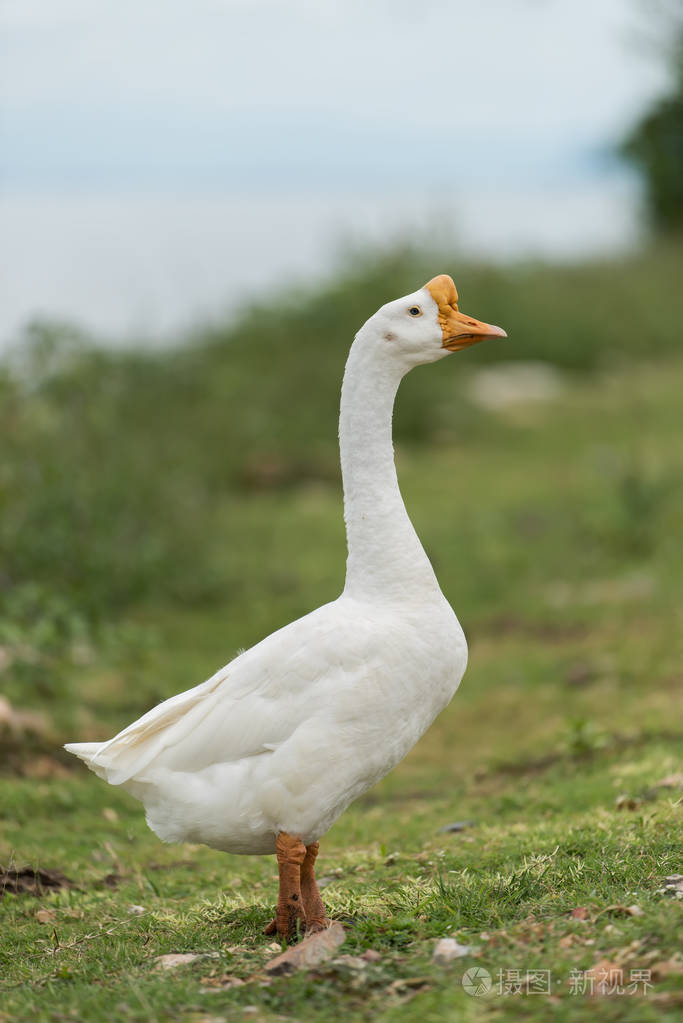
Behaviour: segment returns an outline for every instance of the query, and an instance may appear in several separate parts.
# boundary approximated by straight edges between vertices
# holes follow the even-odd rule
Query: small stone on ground
[[[436,945],[433,952],[432,958],[435,963],[444,965],[456,959],[464,957],[471,954],[473,950],[472,946],[464,945],[459,944],[455,939],[446,937],[439,940]]]

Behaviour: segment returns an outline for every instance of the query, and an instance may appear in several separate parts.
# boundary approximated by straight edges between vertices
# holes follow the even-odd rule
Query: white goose
[[[458,311],[458,295],[451,277],[440,275],[413,294],[386,304],[362,326],[351,348],[343,381],[339,432],[348,550],[346,583],[341,597],[279,630],[239,656],[205,682],[160,704],[106,743],[73,743],[65,746],[110,784],[123,786],[145,805],[147,825],[164,841],[201,842],[218,849],[241,854],[277,853],[280,887],[276,918],[268,929],[290,938],[300,929],[313,932],[328,924],[313,873],[319,840],[350,803],[376,783],[404,757],[455,693],[467,664],[467,644],[457,618],[444,597],[402,501],[394,465],[391,424],[394,398],[403,375],[419,364],[430,363],[487,338],[507,336],[501,328],[474,320]]]

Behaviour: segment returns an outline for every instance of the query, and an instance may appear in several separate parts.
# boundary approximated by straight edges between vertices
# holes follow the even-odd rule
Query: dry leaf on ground
[[[380,953],[373,949],[368,949],[363,953],[362,958],[368,962],[377,962],[381,961],[382,957]]]
[[[266,972],[272,975],[277,975],[296,971],[302,969],[309,969],[331,958],[337,949],[344,941],[346,936],[343,926],[338,922],[333,922],[328,928],[304,938],[300,943],[289,948],[283,953],[268,963],[265,968]]]
[[[657,980],[672,975],[679,975],[683,973],[683,958],[679,955],[675,955],[669,959],[658,962],[652,964],[651,970],[653,979]]]
[[[412,978],[403,978],[393,981],[386,989],[386,993],[390,996],[411,997],[429,988],[430,984],[429,978],[421,977],[414,977]]]
[[[654,783],[653,788],[678,788],[683,787],[683,773],[679,772],[667,776]]]
[[[604,915],[617,916],[625,916],[638,917],[644,915],[644,911],[637,905],[627,906],[623,904],[613,904],[606,907],[597,914],[597,918]]]
[[[359,971],[367,969],[368,961],[361,957],[345,954],[346,955],[337,956],[331,961],[333,966],[341,966],[352,970]]]
[[[205,986],[200,989],[200,993],[212,993],[218,990],[226,990],[237,987],[244,986],[246,981],[240,978],[227,974],[223,974],[215,977],[205,977],[201,978],[202,982]]]

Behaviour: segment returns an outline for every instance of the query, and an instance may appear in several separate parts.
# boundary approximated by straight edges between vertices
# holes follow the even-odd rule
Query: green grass
[[[0,863],[63,870],[76,887],[40,897],[7,895],[0,899],[0,1020],[51,1021],[367,1020],[414,1021],[530,1019],[676,1020],[683,1000],[677,945],[682,903],[661,892],[663,877],[681,872],[680,790],[658,784],[680,770],[681,726],[683,444],[679,438],[683,361],[666,346],[633,361],[608,359],[595,331],[596,361],[564,376],[565,392],[552,401],[486,412],[473,401],[469,384],[484,362],[463,355],[415,374],[399,393],[397,462],[406,504],[470,641],[470,667],[451,705],[399,768],[346,812],[322,843],[319,864],[327,907],[348,929],[340,957],[375,949],[381,958],[361,968],[343,957],[307,973],[265,981],[263,967],[274,954],[261,930],[272,915],[277,886],[274,858],[236,858],[197,846],[164,846],[146,829],[140,805],[58,753],[63,740],[104,738],[164,697],[199,681],[245,646],[340,592],[345,554],[340,489],[334,466],[334,407],[309,424],[310,444],[297,434],[308,414],[302,399],[271,407],[273,380],[265,380],[263,395],[243,367],[255,423],[279,424],[302,472],[254,480],[269,457],[267,450],[226,452],[226,479],[211,476],[219,462],[201,428],[175,435],[174,409],[160,381],[157,440],[143,414],[122,419],[118,434],[109,418],[118,408],[84,398],[77,418],[72,377],[55,374],[48,395],[34,389],[19,410],[13,381],[4,408],[19,430],[8,447],[2,481],[37,478],[46,489],[29,513],[22,549],[43,544],[25,578],[8,561],[0,622],[2,690],[13,706],[46,714],[50,732],[0,734],[6,770],[0,776]],[[595,998],[570,993],[570,977],[602,961],[652,973],[649,993]],[[466,968],[502,971],[551,970],[554,994],[468,995],[460,982]],[[66,441],[68,416],[87,426],[75,444],[81,520],[68,520],[67,452],[50,475],[48,454]],[[446,935],[473,947],[473,953],[444,968],[431,962],[435,941]],[[29,498],[6,489],[5,538],[19,537]],[[167,974],[155,972],[154,957],[169,952],[218,953]],[[107,525],[122,515],[131,533],[110,535],[86,505],[90,494]],[[111,356],[102,356],[112,390],[131,380]],[[503,309],[487,308],[483,293],[471,313],[509,325]],[[122,511],[120,488],[139,479],[143,488]],[[84,531],[82,564],[67,544],[79,524]],[[180,505],[157,520],[174,484],[179,484]],[[525,351],[523,320],[505,355]],[[108,614],[109,565],[118,565]],[[456,834],[441,829],[463,819],[472,823]],[[180,553],[172,565],[165,545],[176,540]],[[141,430],[139,462],[133,457],[136,430]],[[152,520],[139,520],[147,496]],[[158,524],[161,547],[149,554]],[[430,422],[421,435],[420,409]]]

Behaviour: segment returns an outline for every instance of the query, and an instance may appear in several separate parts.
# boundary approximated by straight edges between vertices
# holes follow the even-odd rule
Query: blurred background
[[[399,471],[409,510],[473,647],[461,712],[478,758],[561,745],[580,751],[634,729],[664,728],[680,676],[680,519],[683,485],[680,398],[683,387],[683,23],[677,3],[623,0],[485,0],[469,3],[337,0],[53,1],[4,0],[1,11],[0,200],[0,730],[4,762],[17,772],[49,775],[64,769],[55,748],[61,740],[103,738],[157,701],[206,677],[238,650],[341,591],[345,553],[336,436],[338,395],[346,353],[356,329],[377,307],[444,271],[455,277],[466,313],[505,326],[510,338],[412,375],[400,392],[395,425]]]
[[[620,143],[658,100],[674,89],[675,70],[665,51],[670,45],[674,6],[635,1],[489,0],[480,4],[426,0],[419,11],[406,2],[231,0],[112,2],[6,0],[3,5],[1,217],[4,272],[0,300],[0,341],[6,345],[35,316],[71,320],[112,340],[166,337],[227,313],[275,288],[325,277],[340,247],[388,244],[398,239],[456,250],[461,259],[571,258],[621,251],[638,243],[643,179],[619,154]]]

